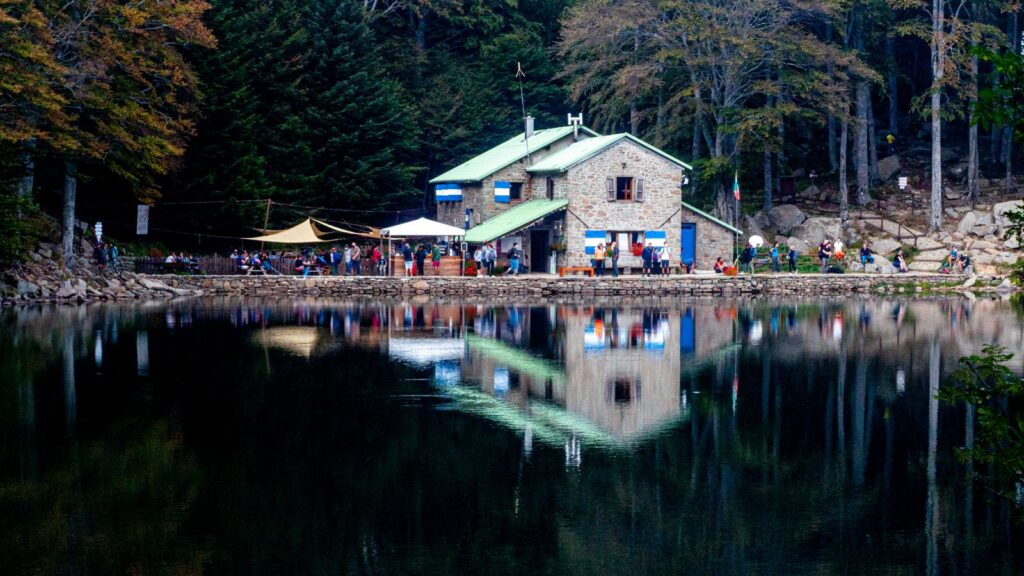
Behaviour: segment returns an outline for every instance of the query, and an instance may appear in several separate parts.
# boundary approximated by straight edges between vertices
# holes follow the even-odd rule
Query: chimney
[[[570,112],[567,116],[568,125],[572,126],[574,130],[574,140],[578,140],[579,128],[582,124],[583,118],[582,113],[581,113],[574,117]]]
[[[534,132],[534,119],[531,115],[527,115],[525,119],[525,137],[528,138],[533,136]]]

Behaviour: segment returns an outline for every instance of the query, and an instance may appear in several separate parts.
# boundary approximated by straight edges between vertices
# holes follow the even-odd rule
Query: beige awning
[[[356,231],[335,226],[319,220],[313,220],[317,225],[325,227],[331,230],[339,232],[346,235],[378,239],[381,237],[380,229],[367,226],[360,226],[361,228],[365,228],[365,231]]]
[[[288,229],[270,232],[260,237],[243,238],[248,240],[273,243],[292,244],[304,244],[326,242],[331,241],[331,238],[325,238],[333,233],[319,230],[313,223],[313,219],[307,218],[305,221]]]

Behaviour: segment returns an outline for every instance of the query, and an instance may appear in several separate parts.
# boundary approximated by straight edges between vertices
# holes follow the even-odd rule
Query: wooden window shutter
[[[644,178],[637,178],[635,188],[635,201],[640,202],[644,201]]]
[[[615,182],[614,178],[609,177],[607,180],[607,201],[611,202],[615,201],[616,197]]]

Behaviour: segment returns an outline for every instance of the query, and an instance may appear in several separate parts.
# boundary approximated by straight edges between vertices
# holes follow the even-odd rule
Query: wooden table
[[[563,267],[559,269],[559,276],[563,277],[567,274],[582,273],[587,275],[590,277],[595,277],[595,272],[593,267],[584,267]]]

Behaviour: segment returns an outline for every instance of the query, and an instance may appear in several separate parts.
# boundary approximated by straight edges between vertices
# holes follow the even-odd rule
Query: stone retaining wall
[[[783,274],[731,277],[713,276],[679,276],[662,279],[637,277],[601,278],[573,277],[569,278],[539,277],[426,277],[404,278],[372,277],[339,277],[251,276],[158,276],[162,282],[176,289],[201,290],[204,295],[231,295],[274,296],[278,295],[387,296],[420,295],[474,297],[496,295],[548,296],[559,295],[577,295],[581,297],[617,295],[628,296],[659,296],[818,295],[906,291],[906,284],[957,285],[965,280],[963,276],[931,274],[868,275],[864,274],[829,275],[794,275]]]

